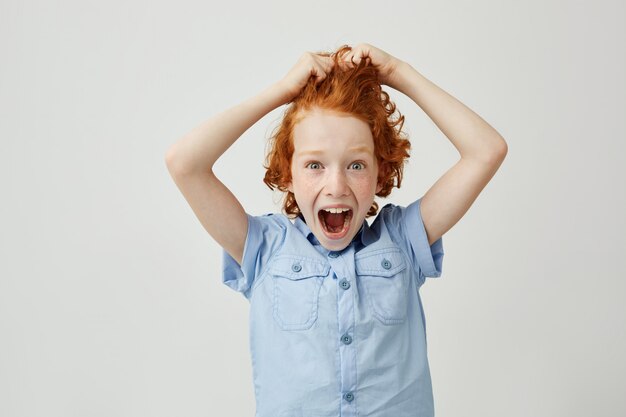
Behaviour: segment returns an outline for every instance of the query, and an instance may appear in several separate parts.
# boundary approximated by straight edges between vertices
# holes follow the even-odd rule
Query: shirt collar
[[[374,231],[371,229],[366,220],[365,219],[360,229],[352,240],[351,244],[358,242],[360,242],[364,247],[372,243],[378,239]],[[316,245],[320,245],[320,243],[308,226],[300,214],[295,218],[294,225],[307,239],[311,244]]]
[[[299,215],[295,218],[294,225],[307,239],[311,244],[316,245],[320,245],[320,243],[303,219],[301,215]]]

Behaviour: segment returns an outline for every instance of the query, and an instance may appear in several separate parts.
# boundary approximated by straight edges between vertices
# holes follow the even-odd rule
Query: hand
[[[344,55],[344,65],[352,66],[354,64],[358,65],[362,59],[369,57],[373,66],[378,70],[379,76],[381,83],[401,91],[399,87],[400,83],[398,77],[398,68],[403,62],[382,50],[366,43],[361,43],[352,48],[352,50]]]
[[[279,83],[284,91],[285,102],[289,102],[300,93],[311,77],[314,77],[316,85],[326,78],[327,74],[331,72],[334,66],[334,61],[331,57],[309,52],[305,52]]]

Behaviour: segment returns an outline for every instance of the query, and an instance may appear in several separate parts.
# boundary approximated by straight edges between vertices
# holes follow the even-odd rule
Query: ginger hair
[[[306,112],[316,108],[341,112],[359,118],[369,125],[373,137],[375,154],[378,166],[378,183],[383,186],[376,196],[387,197],[391,192],[393,187],[401,187],[404,163],[409,156],[410,142],[402,130],[404,119],[386,92],[382,90],[378,73],[368,57],[350,69],[342,69],[338,64],[342,57],[352,49],[349,45],[344,45],[334,52],[318,52],[319,55],[332,57],[335,64],[332,70],[324,80],[315,85],[315,78],[311,77],[300,93],[289,102],[281,122],[269,139],[269,149],[264,166],[266,170],[263,182],[272,190],[276,189],[286,193],[283,204],[283,210],[291,219],[301,214],[294,194],[286,189],[291,180],[291,165],[294,148],[293,135],[294,127]],[[366,218],[375,215],[378,210],[378,204],[374,201],[368,212]]]

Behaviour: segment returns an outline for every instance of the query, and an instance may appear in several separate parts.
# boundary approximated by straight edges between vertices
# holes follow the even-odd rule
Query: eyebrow
[[[358,147],[356,147],[348,149],[349,152],[354,153],[366,153],[372,155],[374,154],[372,152],[368,147],[362,146]],[[309,155],[320,155],[324,154],[324,152],[320,150],[305,150],[300,152],[296,152],[298,156]]]
[[[374,153],[370,150],[370,148],[363,146],[358,147],[350,148],[349,151],[355,153],[367,153],[371,155]]]
[[[298,155],[319,155],[323,154],[323,151],[317,150],[307,150],[299,152],[294,152]]]

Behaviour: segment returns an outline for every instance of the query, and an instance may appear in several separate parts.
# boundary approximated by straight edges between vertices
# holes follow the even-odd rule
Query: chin
[[[346,248],[351,243],[354,236],[353,234],[344,236],[343,238],[337,240],[331,239],[324,235],[322,240],[318,239],[324,248],[328,250],[335,251],[340,251]]]
[[[336,243],[338,242],[333,242],[331,243],[327,243],[323,245],[326,249],[334,251],[340,251],[344,249],[348,246],[348,242]]]

